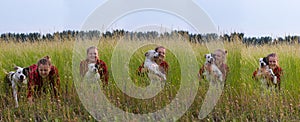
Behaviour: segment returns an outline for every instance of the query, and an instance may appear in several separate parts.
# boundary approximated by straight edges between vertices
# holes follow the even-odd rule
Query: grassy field
[[[33,121],[37,120],[56,121],[97,121],[89,113],[82,104],[79,98],[73,83],[72,66],[73,46],[75,41],[66,41],[62,42],[56,41],[51,42],[19,43],[10,43],[0,42],[0,86],[0,121]],[[245,46],[240,41],[224,42],[224,46],[228,52],[227,63],[231,69],[223,92],[216,106],[212,111],[203,121],[295,121],[300,120],[300,86],[299,82],[300,76],[300,45],[288,45],[284,44],[278,45],[252,46]],[[7,97],[5,90],[1,87],[5,84],[3,80],[5,76],[3,70],[11,71],[15,65],[25,67],[35,63],[44,55],[49,55],[54,65],[58,67],[61,79],[61,103],[52,102],[47,95],[35,100],[34,105],[28,105],[26,97],[26,89],[22,90],[19,104],[20,108],[14,108],[14,103],[10,93]],[[180,85],[181,71],[179,62],[171,51],[167,49],[167,54],[166,59],[169,63],[170,69],[168,76],[168,84],[163,91],[153,98],[144,100],[134,99],[127,96],[118,89],[114,82],[111,69],[111,59],[114,48],[117,43],[116,39],[102,39],[98,45],[99,49],[100,58],[106,62],[108,66],[110,74],[109,86],[104,89],[104,93],[110,101],[115,106],[125,111],[138,114],[143,114],[153,112],[163,108],[172,101],[176,95]],[[279,64],[284,70],[284,75],[282,78],[281,86],[282,90],[279,92],[266,92],[259,89],[260,83],[251,78],[253,72],[258,66],[258,58],[265,56],[272,52],[276,52],[279,56]],[[131,78],[137,86],[144,87],[149,84],[149,79],[140,77],[136,75],[136,69],[144,61],[144,54],[146,50],[155,48],[155,45],[148,45],[136,50],[130,59],[129,70]],[[198,92],[192,105],[178,121],[198,121],[197,117],[205,95],[209,86],[208,81],[202,80],[199,84]],[[199,67],[195,67],[197,71],[204,60],[204,54],[209,53],[205,45],[195,44],[190,43]],[[104,116],[111,113],[99,113]],[[121,117],[113,119],[121,121]],[[161,118],[165,117],[162,114]]]

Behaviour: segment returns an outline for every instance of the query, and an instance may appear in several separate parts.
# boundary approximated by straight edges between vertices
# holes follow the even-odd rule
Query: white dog
[[[89,81],[100,81],[100,76],[98,72],[99,71],[98,67],[99,69],[99,65],[94,63],[90,63],[89,65],[88,63],[88,70],[85,75],[85,79]]]
[[[144,63],[144,68],[146,68],[149,72],[150,74],[154,74],[160,77],[160,79],[161,77],[163,81],[166,81],[166,75],[160,71],[159,66],[155,61],[155,59],[159,57],[159,53],[153,50],[149,50],[149,51],[145,53],[145,58],[146,56]]]
[[[267,57],[263,57],[265,58],[260,58],[259,61],[259,69],[257,73],[257,77],[259,77],[261,82],[263,86],[267,86],[268,87],[272,84],[277,84],[277,77],[274,73],[272,69],[270,69],[268,65],[269,65],[267,59]],[[270,78],[268,77],[272,77],[273,79],[274,80],[270,82]]]
[[[6,81],[12,89],[13,95],[15,102],[15,107],[17,108],[19,106],[18,101],[18,93],[20,90],[23,84],[27,84],[27,78],[29,74],[29,68],[27,67],[28,68],[23,68],[16,66],[14,69],[17,71],[12,71],[8,73],[6,73]],[[8,92],[8,89],[7,90]]]
[[[203,74],[205,75],[207,80],[210,81],[214,81],[218,80],[222,82],[223,80],[223,75],[219,68],[216,66],[215,61],[214,54],[206,54],[205,56],[206,60],[205,64],[205,68],[204,68],[205,70]]]

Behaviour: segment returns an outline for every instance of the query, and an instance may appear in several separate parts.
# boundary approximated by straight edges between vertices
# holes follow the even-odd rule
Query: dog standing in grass
[[[19,106],[18,101],[18,93],[23,85],[27,84],[27,80],[29,73],[29,68],[24,68],[16,66],[14,69],[16,71],[12,71],[8,73],[6,72],[5,71],[6,75],[5,80],[6,86],[6,90],[7,94],[9,91],[9,87],[11,87],[14,100],[15,100],[15,107],[17,108]]]

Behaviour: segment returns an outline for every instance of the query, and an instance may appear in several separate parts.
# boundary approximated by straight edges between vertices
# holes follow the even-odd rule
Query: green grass
[[[295,121],[300,119],[300,86],[299,82],[300,76],[300,45],[279,45],[251,46],[247,47],[239,42],[236,41],[232,42],[225,42],[224,45],[228,52],[227,63],[230,69],[225,88],[217,104],[210,114],[203,121],[248,121],[278,121]],[[75,41],[71,41],[57,42],[18,43],[8,43],[0,42],[0,86],[4,85],[4,74],[3,70],[11,71],[15,65],[25,67],[35,63],[42,57],[48,55],[50,56],[54,65],[58,67],[61,79],[61,103],[52,102],[47,95],[35,101],[34,105],[28,105],[26,97],[26,90],[21,92],[20,107],[15,109],[13,100],[11,96],[6,96],[4,88],[0,87],[0,120],[5,121],[33,121],[37,120],[56,121],[96,121],[83,106],[78,96],[73,82],[72,67],[73,46]],[[170,67],[168,78],[169,85],[154,98],[143,100],[130,98],[121,92],[116,86],[112,77],[111,66],[111,58],[113,53],[114,47],[117,43],[116,39],[102,39],[98,45],[99,49],[100,58],[106,62],[108,66],[110,75],[109,85],[104,94],[108,97],[112,104],[125,111],[133,113],[147,113],[154,112],[163,108],[171,102],[177,93],[179,88],[181,76],[181,69],[175,55],[168,49],[166,59],[169,63]],[[282,89],[279,93],[272,92],[263,94],[259,87],[259,82],[252,79],[252,73],[258,66],[258,58],[265,56],[271,52],[275,52],[279,55],[280,65],[284,70],[284,74],[281,85]],[[136,86],[145,87],[149,84],[149,79],[140,77],[136,75],[136,70],[143,61],[145,52],[149,49],[153,49],[156,45],[147,45],[136,50],[130,59],[129,66],[129,73]],[[199,84],[197,95],[192,105],[184,115],[180,119],[180,121],[197,121],[197,117],[204,98],[209,86],[207,81],[202,80]],[[197,60],[199,67],[195,67],[197,71],[204,60],[204,54],[209,53],[205,45],[194,44],[190,44]],[[110,114],[101,112],[104,116]],[[129,43],[128,48],[131,48]]]

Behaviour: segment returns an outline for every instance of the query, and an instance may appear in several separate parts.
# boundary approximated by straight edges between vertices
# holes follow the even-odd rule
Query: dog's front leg
[[[162,73],[161,74],[162,79],[163,77],[163,81],[164,81],[168,80],[166,79],[166,75]]]
[[[218,78],[222,83],[223,80],[223,75],[221,71],[219,70],[217,66],[214,67],[214,72],[215,72]]]
[[[155,71],[155,74],[162,78],[164,82],[165,80],[166,82],[166,75],[158,71]]]
[[[277,76],[274,76],[273,79],[273,83],[276,84],[277,84]]]
[[[218,72],[218,77],[221,82],[223,82],[223,75],[221,71],[219,69]]]
[[[275,76],[275,75],[272,69],[269,69],[270,74],[273,76]]]
[[[13,80],[12,84],[13,96],[15,100],[15,107],[17,108],[18,107],[18,103],[17,92],[16,85],[17,85]]]
[[[158,67],[152,66],[150,67],[149,68],[150,72],[151,71],[156,75],[160,77],[165,81],[166,81],[166,77],[165,74],[164,74],[160,72]]]
[[[158,71],[157,71],[154,73],[163,79],[163,81],[166,81],[166,75]]]
[[[277,84],[277,77],[274,73],[272,69],[269,69],[269,72],[271,76],[273,79],[273,83],[276,84]]]

